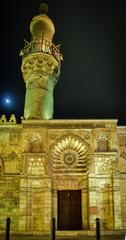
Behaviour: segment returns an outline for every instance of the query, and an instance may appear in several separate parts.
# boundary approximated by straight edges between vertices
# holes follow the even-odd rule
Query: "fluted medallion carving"
[[[82,141],[77,138],[76,138],[73,136],[66,136],[56,143],[52,151],[52,165],[54,169],[58,169],[62,171],[64,170],[62,169],[70,170],[72,170],[71,171],[75,169],[79,171],[86,171],[87,167],[88,155],[88,149],[86,145]]]

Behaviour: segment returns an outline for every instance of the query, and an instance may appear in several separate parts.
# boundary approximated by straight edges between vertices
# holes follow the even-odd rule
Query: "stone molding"
[[[117,127],[117,120],[115,119],[111,119],[105,120],[107,119],[102,120],[98,119],[91,120],[85,119],[87,120],[82,120],[70,119],[72,120],[64,119],[66,120],[61,119],[55,120],[56,119],[48,120],[28,120],[22,119],[23,128],[41,127],[55,128],[64,128],[68,129],[69,128],[74,129],[78,128],[82,129],[83,128],[87,129],[98,128],[103,128],[107,127],[112,129]]]

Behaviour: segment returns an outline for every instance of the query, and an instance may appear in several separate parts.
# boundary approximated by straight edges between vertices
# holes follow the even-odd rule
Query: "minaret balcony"
[[[60,45],[58,45],[56,46],[55,44],[44,39],[40,41],[41,40],[38,40],[29,42],[25,40],[25,44],[24,49],[21,50],[20,55],[22,55],[23,58],[29,55],[29,54],[36,53],[45,53],[53,56],[56,60],[56,61],[61,62],[59,61],[63,60],[62,55],[60,52]]]

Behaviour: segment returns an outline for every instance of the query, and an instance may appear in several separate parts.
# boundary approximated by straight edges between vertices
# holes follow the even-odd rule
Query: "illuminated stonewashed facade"
[[[125,203],[126,195],[126,127],[117,127],[117,120],[23,120],[21,124],[16,124],[16,120],[13,115],[7,123],[5,116],[2,116],[0,122],[0,230],[5,229],[5,220],[8,216],[11,217],[11,230],[25,232],[50,232],[51,226],[51,218],[56,217],[56,230],[91,230],[95,229],[95,220],[98,216],[101,220],[101,226],[103,230],[126,229],[126,207]],[[67,211],[70,209],[70,216],[66,214],[65,207]],[[75,203],[71,198],[73,193],[74,199],[77,197]],[[73,211],[69,206],[73,206]],[[63,217],[65,213],[65,221]],[[76,219],[72,222],[72,218]]]
[[[94,232],[96,227],[95,221],[98,216],[101,221],[101,228],[103,232],[116,230],[121,231],[126,229],[126,126],[117,126],[117,119],[67,120],[53,120],[53,90],[60,74],[60,66],[63,59],[59,46],[55,46],[53,42],[53,37],[55,30],[53,22],[47,15],[47,5],[41,5],[40,14],[32,19],[30,26],[31,36],[32,34],[31,42],[26,42],[24,49],[21,50],[22,60],[22,64],[21,68],[23,77],[26,84],[26,91],[24,112],[24,116],[20,124],[16,122],[15,114],[11,116],[8,120],[4,114],[0,118],[0,234],[5,228],[6,217],[11,217],[11,231],[15,233],[28,234],[51,234],[51,228],[52,218],[56,218],[56,227],[57,233],[68,232],[71,234],[77,230],[80,234]]]

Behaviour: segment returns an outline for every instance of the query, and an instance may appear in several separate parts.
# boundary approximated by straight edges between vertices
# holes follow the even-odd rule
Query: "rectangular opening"
[[[81,230],[82,228],[82,222],[81,205],[81,190],[61,190],[63,191],[58,191],[58,230]]]

